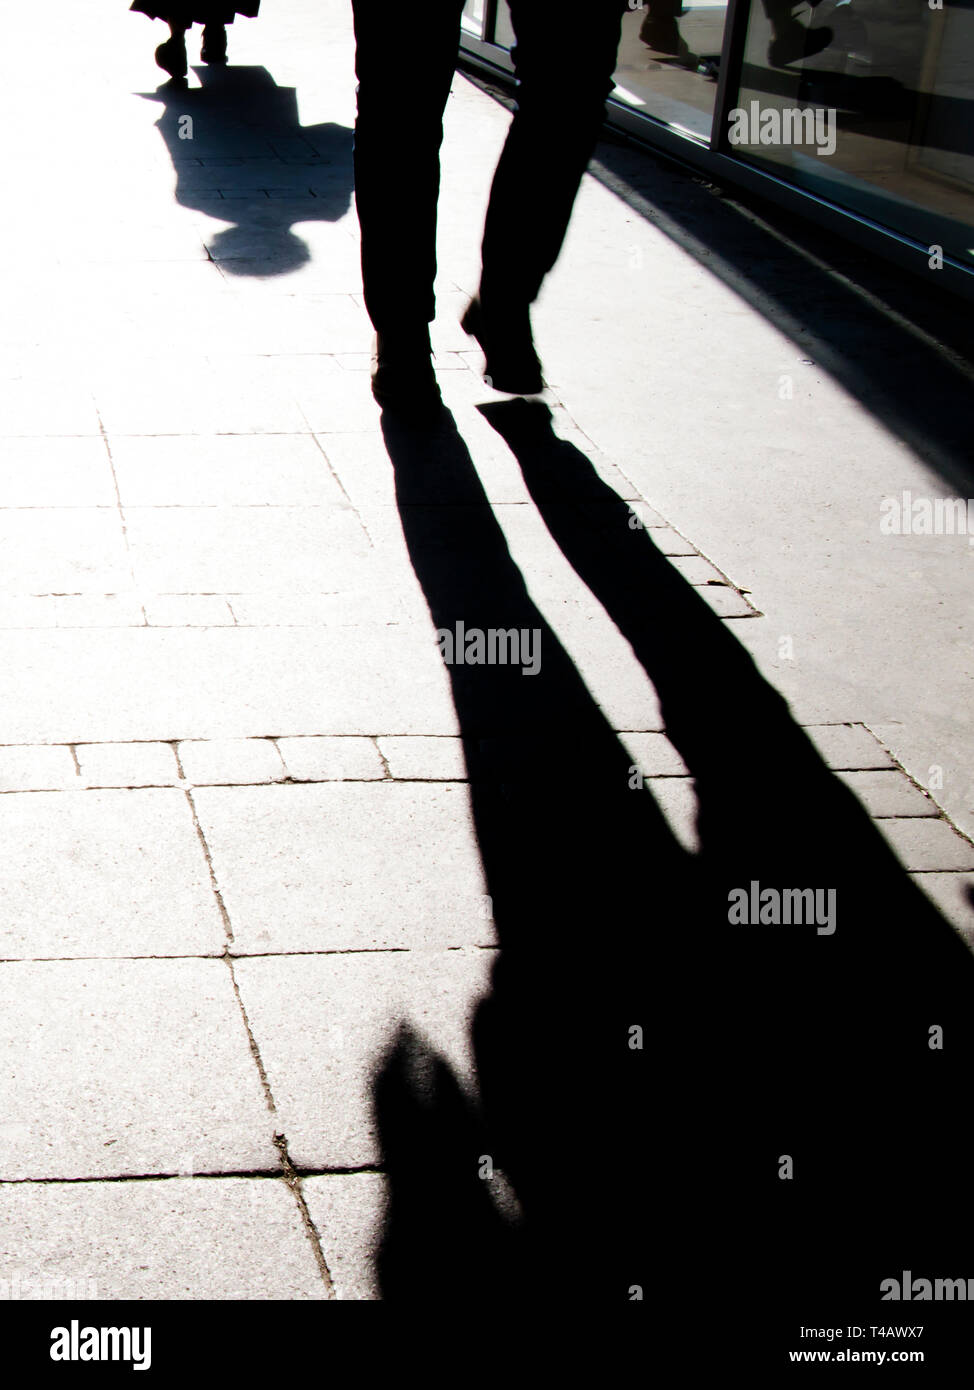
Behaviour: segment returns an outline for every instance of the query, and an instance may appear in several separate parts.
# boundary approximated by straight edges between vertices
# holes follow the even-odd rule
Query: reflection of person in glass
[[[794,17],[795,0],[762,0],[763,7],[772,27],[773,35],[768,52],[768,61],[774,67],[784,67],[822,52],[833,41],[833,33],[829,28],[808,29]],[[654,52],[683,59],[689,55],[688,47],[680,34],[678,20],[683,11],[682,0],[646,0],[647,13],[640,28],[640,39]],[[808,0],[813,9],[821,0]]]
[[[157,5],[148,0],[134,0],[129,9],[168,22],[171,37],[157,47],[155,54],[157,64],[174,78],[181,79],[186,77],[188,70],[185,36],[188,29],[196,22],[204,25],[200,61],[212,65],[224,65],[227,61],[227,43],[226,26],[238,15],[257,17],[260,0],[240,4],[208,3],[204,0],[199,3],[167,4],[162,0]]]
[[[487,373],[494,388],[517,395],[538,393],[545,387],[532,336],[529,310],[560,251],[579,185],[601,128],[615,64],[626,0],[563,0],[556,12],[535,0],[510,0],[518,104],[493,180],[483,237],[481,285],[462,322],[485,352]],[[365,303],[377,336],[372,392],[383,406],[434,414],[440,398],[431,361],[429,325],[433,318],[439,159],[443,115],[457,59],[463,0],[427,0],[409,9],[409,62],[404,61],[401,29],[375,0],[353,0],[359,102],[355,130],[355,190],[362,241],[362,267]]]

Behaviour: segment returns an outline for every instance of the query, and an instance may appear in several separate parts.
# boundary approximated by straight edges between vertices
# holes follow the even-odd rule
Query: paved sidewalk
[[[376,1070],[403,1019],[411,1021],[475,1094],[471,1026],[499,946],[471,802],[465,739],[399,510],[469,506],[446,476],[396,486],[367,375],[371,330],[362,304],[351,181],[352,53],[347,5],[297,0],[230,29],[231,70],[192,74],[189,91],[161,93],[151,52],[164,31],[119,5],[55,1],[8,24],[0,68],[8,109],[20,113],[7,147],[0,358],[0,852],[0,1027],[5,1064],[0,1089],[0,1277],[44,1287],[94,1284],[101,1299],[374,1299],[386,1186],[371,1096]],[[841,610],[856,583],[832,552],[811,586],[754,516],[816,514],[821,439],[854,436],[883,492],[914,481],[901,449],[838,384],[802,366],[799,392],[818,432],[795,427],[767,385],[801,353],[655,226],[591,177],[537,323],[555,434],[586,457],[683,578],[754,655],[912,874],[960,928],[974,932],[962,890],[974,882],[973,811],[959,772],[943,797],[924,786],[930,762],[958,766],[970,674],[943,677],[938,714],[948,755],[912,705],[917,685],[895,658],[830,649],[809,609]],[[477,406],[494,400],[457,317],[476,282],[479,225],[507,114],[483,90],[456,78],[445,146],[436,360],[443,392],[526,587],[686,850],[699,849],[693,778],[664,729],[658,696],[628,642],[557,545],[500,430]],[[788,431],[787,457],[759,497],[761,443],[770,427]],[[719,415],[721,439],[754,450],[741,481],[706,431]],[[969,554],[936,562],[958,574],[947,623],[964,611]],[[856,598],[870,624],[889,601],[880,584]],[[859,540],[874,518],[847,486],[836,505],[856,511]],[[731,339],[740,346],[715,387],[704,371]],[[800,662],[781,675],[775,654],[793,632]],[[45,52],[43,88],[21,55]],[[692,407],[675,396],[696,381]]]

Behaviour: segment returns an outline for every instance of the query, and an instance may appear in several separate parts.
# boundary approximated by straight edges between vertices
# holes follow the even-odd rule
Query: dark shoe
[[[648,13],[641,26],[639,34],[640,41],[655,52],[674,56],[680,53],[683,44],[676,19],[672,18],[662,19],[653,19]]]
[[[485,356],[485,380],[493,389],[514,395],[537,395],[545,389],[540,362],[534,347],[528,305],[506,305],[502,308],[492,306],[486,310],[479,297],[474,297],[461,320],[461,328],[479,342]]]
[[[185,78],[188,71],[188,66],[185,42],[182,38],[173,37],[159,45],[155,51],[155,60],[158,66],[175,78]]]
[[[204,25],[200,57],[202,62],[211,65],[227,65],[227,38],[225,25],[217,24]]]
[[[428,330],[406,332],[393,330],[376,333],[372,364],[372,394],[380,406],[416,423],[429,423],[436,419],[442,409],[442,399],[433,368]]]
[[[768,51],[768,62],[773,67],[782,68],[816,55],[831,45],[835,36],[830,28],[807,29],[796,21],[790,24],[770,43]]]

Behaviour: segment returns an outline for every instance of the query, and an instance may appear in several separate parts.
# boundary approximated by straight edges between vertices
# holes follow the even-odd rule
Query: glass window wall
[[[827,0],[796,6],[764,0],[750,6],[743,65],[728,120],[727,152],[929,246],[941,246],[947,255],[974,264],[974,0],[944,0],[943,8],[931,8],[926,0]]]
[[[695,0],[631,0],[622,22],[622,38],[610,111],[621,125],[673,150],[675,141],[685,147],[687,159],[730,179],[735,165],[755,176],[772,175],[771,197],[783,181],[829,208],[856,215],[922,248],[942,248],[945,258],[974,271],[974,0]],[[467,53],[509,72],[514,35],[507,0],[466,0],[463,43]]]

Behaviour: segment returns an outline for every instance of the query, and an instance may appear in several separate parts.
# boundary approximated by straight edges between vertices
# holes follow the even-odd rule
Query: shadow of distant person
[[[310,261],[310,250],[292,228],[294,222],[339,221],[350,209],[352,192],[352,130],[336,123],[301,126],[295,88],[279,88],[264,67],[203,67],[197,70],[202,85],[196,89],[166,82],[146,99],[161,102],[165,108],[157,124],[177,173],[176,199],[181,205],[233,224],[207,239],[208,252],[228,273],[261,277],[284,274]]]
[[[507,667],[452,665],[449,672],[466,754],[474,819],[500,946],[489,995],[477,1008],[473,1038],[481,1107],[472,1109],[440,1059],[426,1058],[415,1038],[401,1038],[375,1081],[375,1105],[392,1194],[379,1265],[383,1296],[564,1302],[566,1281],[583,1276],[587,1300],[622,1303],[655,1272],[670,1299],[714,1295],[706,1311],[724,1321],[756,1302],[810,1311],[837,1299],[878,1302],[880,1281],[905,1269],[960,1273],[973,1227],[966,1177],[964,1095],[974,1054],[974,959],[909,877],[851,791],[833,774],[733,634],[632,521],[629,509],[576,447],[555,437],[545,406],[519,401],[481,408],[517,458],[533,501],[556,543],[626,638],[658,691],[667,732],[695,781],[699,851],[684,850],[646,788],[633,788],[629,756],[531,599],[458,434],[448,428],[434,444],[383,422],[407,545],[437,628],[539,627],[543,663],[534,678]],[[823,915],[794,924],[732,921],[728,903],[754,886],[780,904],[787,890],[810,890]],[[519,1202],[520,1215],[486,1222],[476,1158],[492,1154]],[[441,1197],[425,1163],[432,1151],[451,1169]],[[633,1024],[643,1027],[643,1051],[629,1046]],[[441,1262],[460,1249],[461,1265]]]

